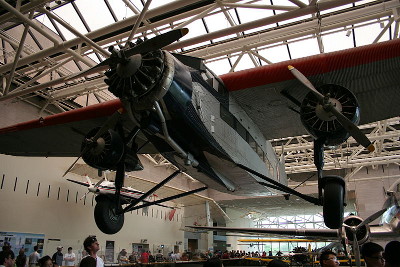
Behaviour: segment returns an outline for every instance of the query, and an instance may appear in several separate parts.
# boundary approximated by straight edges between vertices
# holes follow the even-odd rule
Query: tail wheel
[[[95,207],[94,213],[95,221],[98,227],[103,233],[110,234],[114,234],[118,232],[122,227],[124,223],[124,214],[116,214],[116,205],[114,199],[105,197],[96,198],[97,203]],[[121,209],[121,206],[117,208]]]
[[[337,229],[341,228],[343,223],[344,205],[344,184],[341,177],[334,176],[330,177],[329,176],[322,179],[326,179],[324,184],[323,199],[323,214],[325,225],[331,229]]]

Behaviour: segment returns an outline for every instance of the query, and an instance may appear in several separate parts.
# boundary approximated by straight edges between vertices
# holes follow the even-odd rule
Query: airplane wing
[[[103,125],[107,118],[123,106],[120,100],[117,99],[86,107],[30,121],[7,127],[0,129],[0,153],[18,156],[43,156],[64,157],[69,156],[78,157],[80,154],[82,141],[87,133],[92,129]],[[156,150],[149,144],[141,150],[141,153],[156,153]],[[131,126],[130,120],[123,113],[124,126]],[[145,141],[145,137],[141,135],[141,143],[139,139],[139,145]]]
[[[275,235],[295,237],[303,237],[321,239],[332,240],[336,240],[339,238],[339,234],[338,230],[332,229],[298,229],[264,228],[246,228],[218,227],[196,226],[186,226],[186,227],[199,230],[216,231],[226,232],[233,233],[254,234],[261,235]]]
[[[288,107],[299,109],[288,97],[283,96],[282,92],[301,102],[308,91],[288,70],[287,66],[292,65],[301,72],[317,87],[323,84],[337,84],[350,90],[357,97],[360,107],[360,124],[373,122],[397,116],[400,114],[400,67],[400,38],[395,40],[328,53],[287,61],[247,70],[227,74],[220,77],[235,99],[258,126],[267,139],[279,138],[307,134],[301,122],[298,114]]]

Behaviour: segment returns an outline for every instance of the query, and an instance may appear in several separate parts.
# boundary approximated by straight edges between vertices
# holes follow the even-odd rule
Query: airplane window
[[[246,130],[240,122],[236,120],[236,130],[241,137],[245,140],[246,140],[247,131]]]
[[[220,113],[221,119],[227,123],[231,128],[235,129],[235,120],[232,114],[225,108],[221,105],[220,106]]]
[[[260,158],[263,159],[263,155],[264,153],[260,146],[257,145],[257,151],[256,151]]]
[[[256,150],[257,145],[255,141],[250,134],[248,137],[248,142],[251,147],[255,152]]]

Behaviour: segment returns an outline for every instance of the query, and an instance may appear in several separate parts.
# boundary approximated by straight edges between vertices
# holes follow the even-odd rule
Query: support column
[[[206,221],[207,226],[212,227],[213,225],[213,221],[211,220],[210,205],[208,201],[205,202]],[[213,248],[213,231],[208,231],[207,234],[207,250],[209,250]]]

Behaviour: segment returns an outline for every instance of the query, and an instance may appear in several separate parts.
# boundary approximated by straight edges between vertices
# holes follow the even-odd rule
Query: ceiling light
[[[350,28],[348,31],[347,29],[346,36],[349,37],[351,35],[352,31]]]

